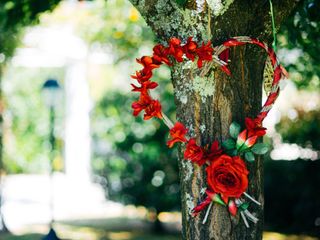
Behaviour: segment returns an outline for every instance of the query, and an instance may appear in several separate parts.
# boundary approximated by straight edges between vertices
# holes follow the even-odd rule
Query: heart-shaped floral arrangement
[[[154,47],[152,56],[144,56],[136,61],[144,67],[131,77],[137,81],[139,85],[131,84],[134,92],[139,92],[140,96],[138,101],[133,102],[132,106],[133,110],[133,115],[136,116],[142,111],[144,111],[144,121],[155,117],[163,120],[170,130],[170,139],[166,144],[171,148],[175,143],[180,142],[185,144],[184,158],[200,166],[205,165],[207,186],[206,195],[201,203],[193,209],[192,213],[195,216],[208,206],[208,209],[203,221],[205,223],[212,204],[216,203],[227,207],[230,213],[235,216],[239,212],[246,226],[249,227],[247,219],[255,223],[259,220],[253,214],[248,211],[249,203],[246,198],[259,205],[261,204],[247,193],[249,172],[243,159],[249,162],[256,160],[254,154],[264,154],[269,150],[266,144],[256,142],[259,138],[266,134],[266,128],[262,127],[262,122],[272,107],[279,94],[280,89],[279,82],[287,76],[287,72],[279,63],[273,49],[268,47],[268,45],[256,39],[245,36],[233,37],[217,47],[212,47],[210,41],[206,44],[199,45],[190,37],[183,46],[178,38],[171,38],[167,47],[159,44]],[[199,146],[194,137],[188,135],[188,130],[180,121],[173,124],[170,120],[162,111],[161,105],[159,101],[151,97],[150,90],[154,89],[159,85],[155,82],[151,81],[154,69],[158,68],[164,63],[169,66],[173,66],[173,61],[179,62],[188,61],[197,61],[197,67],[202,70],[202,74],[205,74],[215,65],[219,66],[226,74],[231,75],[228,65],[230,47],[240,46],[247,44],[253,44],[265,49],[269,57],[273,70],[273,80],[266,101],[259,114],[254,118],[245,118],[245,124],[246,128],[241,130],[240,125],[234,122],[230,125],[229,133],[231,137],[220,143],[216,140],[209,146]]]

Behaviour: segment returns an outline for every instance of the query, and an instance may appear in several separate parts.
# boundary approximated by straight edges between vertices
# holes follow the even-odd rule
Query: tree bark
[[[175,64],[172,70],[172,80],[174,87],[175,101],[177,108],[177,119],[185,124],[191,134],[202,145],[210,143],[215,139],[224,140],[228,135],[228,128],[232,121],[244,124],[244,117],[255,117],[261,108],[262,84],[263,69],[266,55],[263,51],[254,46],[244,46],[231,49],[230,58],[231,77],[217,69],[213,69],[209,76],[202,78],[197,77],[198,70],[191,71],[187,63]],[[132,4],[138,9],[156,35],[159,41],[164,44],[172,37],[178,37],[184,42],[190,35],[199,43],[211,40],[214,46],[218,45],[230,37],[245,35],[255,37],[270,43],[272,32],[269,1],[249,1],[237,0],[213,1],[213,8],[208,7],[205,1],[197,1],[189,0],[185,8],[179,7],[174,0],[131,0]],[[217,240],[262,239],[263,221],[263,208],[251,205],[250,209],[261,220],[256,224],[251,224],[250,228],[246,228],[242,220],[238,217],[231,217],[226,208],[215,204],[205,225],[201,223],[205,213],[201,213],[198,217],[191,217],[191,211],[201,198],[206,185],[204,168],[194,165],[183,159],[184,146],[179,151],[179,157],[182,210],[182,239],[187,240],[208,239]],[[250,172],[248,193],[256,198],[263,206],[263,170],[262,159],[258,158],[254,163],[247,163]],[[283,1],[278,0],[273,2],[276,21],[279,25],[290,13],[294,8],[297,2],[287,0]]]

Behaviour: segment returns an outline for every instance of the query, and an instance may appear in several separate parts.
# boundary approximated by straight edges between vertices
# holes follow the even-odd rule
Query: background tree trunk
[[[174,86],[175,100],[177,108],[177,119],[185,124],[192,136],[196,137],[198,142],[203,145],[211,142],[215,139],[222,140],[228,136],[228,129],[231,122],[236,121],[243,124],[245,117],[255,117],[261,108],[262,82],[263,69],[266,55],[262,50],[254,46],[245,46],[231,49],[230,62],[232,77],[228,76],[219,70],[213,69],[212,73],[205,79],[197,78],[197,71],[191,72],[190,68],[184,63],[174,65],[172,72],[172,81]],[[159,41],[164,44],[172,37],[177,37],[184,41],[191,35],[198,43],[211,40],[214,47],[230,37],[243,35],[252,36],[270,43],[272,34],[269,0],[245,1],[238,0],[212,1],[212,8],[208,7],[205,1],[197,1],[189,0],[185,8],[179,7],[174,0],[130,0],[137,8],[155,33]],[[252,204],[250,208],[260,220],[256,225],[252,224],[248,230],[241,219],[231,217],[226,208],[215,204],[205,225],[201,223],[205,213],[197,217],[191,217],[190,212],[202,197],[201,193],[206,186],[204,168],[194,165],[183,159],[184,147],[179,149],[180,180],[182,207],[182,221],[183,225],[182,238],[186,240],[208,239],[217,240],[262,239],[263,219],[263,209]],[[257,159],[254,163],[247,164],[250,172],[248,192],[263,204],[263,167],[261,159]],[[289,15],[297,2],[286,0],[282,1],[278,0],[273,2],[276,20],[278,24]]]

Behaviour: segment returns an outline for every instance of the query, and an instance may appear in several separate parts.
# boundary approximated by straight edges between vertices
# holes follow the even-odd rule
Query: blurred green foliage
[[[70,10],[62,4],[58,9],[49,15],[42,17],[41,22],[43,26],[62,23],[65,24],[67,23],[71,25],[75,34],[83,40],[89,45],[90,49],[99,48],[108,52],[111,51],[115,60],[114,63],[130,60],[135,56],[139,56],[139,51],[144,51],[153,45],[154,35],[136,9],[130,4],[128,0],[96,0],[91,2],[85,1],[82,2],[83,7],[77,6],[76,11],[72,11],[72,15],[70,17]]]
[[[287,61],[283,61],[290,73],[290,77],[294,80],[298,87],[311,90],[318,89],[320,88],[320,53],[319,55],[320,49],[320,0],[306,0],[304,1],[300,1],[296,11],[286,21],[281,27],[279,37],[283,54],[286,58],[290,58],[290,50],[293,56]]]
[[[35,173],[49,170],[48,162],[49,164],[48,156],[50,145],[48,141],[49,131],[49,113],[47,108],[44,103],[44,99],[40,92],[44,81],[49,76],[55,76],[59,79],[63,79],[64,71],[62,68],[45,68],[40,71],[36,68],[31,69],[20,67],[10,67],[6,73],[6,78],[2,86],[6,96],[6,110],[4,113],[6,121],[4,123],[5,148],[3,150],[3,159],[7,172],[14,173],[28,172]],[[61,152],[57,156],[61,157],[62,143],[62,133],[61,129],[62,123],[62,116],[63,109],[59,108],[57,111],[56,131],[57,145],[57,152]]]
[[[281,134],[284,142],[295,143],[305,148],[309,148],[320,151],[320,130],[319,126],[320,120],[320,113],[319,109],[317,110],[307,111],[301,110],[297,110],[297,117],[293,119],[287,117],[283,117],[280,122],[280,123],[276,125],[277,132]]]
[[[49,0],[43,1],[33,0],[23,1],[5,0],[1,0],[0,5],[0,53],[4,54],[6,58],[10,57],[19,42],[21,30],[23,30],[23,27],[27,26],[34,23],[37,23],[40,12],[41,13],[52,10],[61,0]]]
[[[178,168],[176,156],[176,152],[168,149],[166,145],[168,138],[168,130],[166,126],[159,121],[155,120],[143,121],[141,116],[134,118],[132,115],[131,103],[137,99],[137,94],[126,94],[119,92],[108,92],[96,107],[92,124],[94,135],[95,157],[93,163],[94,168],[98,174],[104,176],[107,180],[107,189],[110,198],[116,200],[126,203],[132,203],[136,205],[141,205],[161,211],[175,210],[178,208],[180,200],[179,189]],[[171,84],[168,80],[159,82],[162,90],[161,93],[166,112],[173,116],[174,109]]]

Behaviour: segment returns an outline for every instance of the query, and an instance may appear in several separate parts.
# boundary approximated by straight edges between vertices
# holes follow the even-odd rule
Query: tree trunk
[[[231,49],[230,58],[231,78],[216,68],[210,75],[202,79],[197,77],[197,71],[192,72],[184,63],[175,65],[172,70],[172,81],[174,86],[175,100],[177,108],[177,119],[186,125],[190,133],[202,145],[210,143],[215,139],[222,140],[228,136],[228,129],[231,122],[236,121],[243,124],[245,117],[255,117],[261,108],[262,84],[263,69],[266,55],[263,51],[254,46],[244,46]],[[238,0],[212,1],[211,9],[204,1],[197,1],[189,0],[185,8],[179,7],[174,0],[131,0],[151,27],[161,43],[165,44],[172,37],[178,37],[184,42],[190,35],[199,43],[211,40],[214,47],[231,37],[245,35],[255,37],[261,40],[270,42],[272,33],[269,1],[242,1]],[[199,167],[183,159],[184,148],[182,146],[179,150],[180,179],[182,207],[183,240],[211,239],[219,240],[262,239],[263,221],[263,209],[252,205],[251,209],[260,220],[257,224],[251,224],[250,228],[246,228],[242,220],[238,217],[231,217],[226,208],[215,204],[205,225],[201,223],[205,213],[201,213],[198,217],[191,217],[191,211],[201,198],[201,192],[206,186],[204,167]],[[263,170],[262,159],[258,159],[253,163],[247,163],[250,172],[248,193],[256,198],[263,206]],[[297,3],[288,0],[282,1],[274,1],[274,8],[277,24],[285,19]]]

